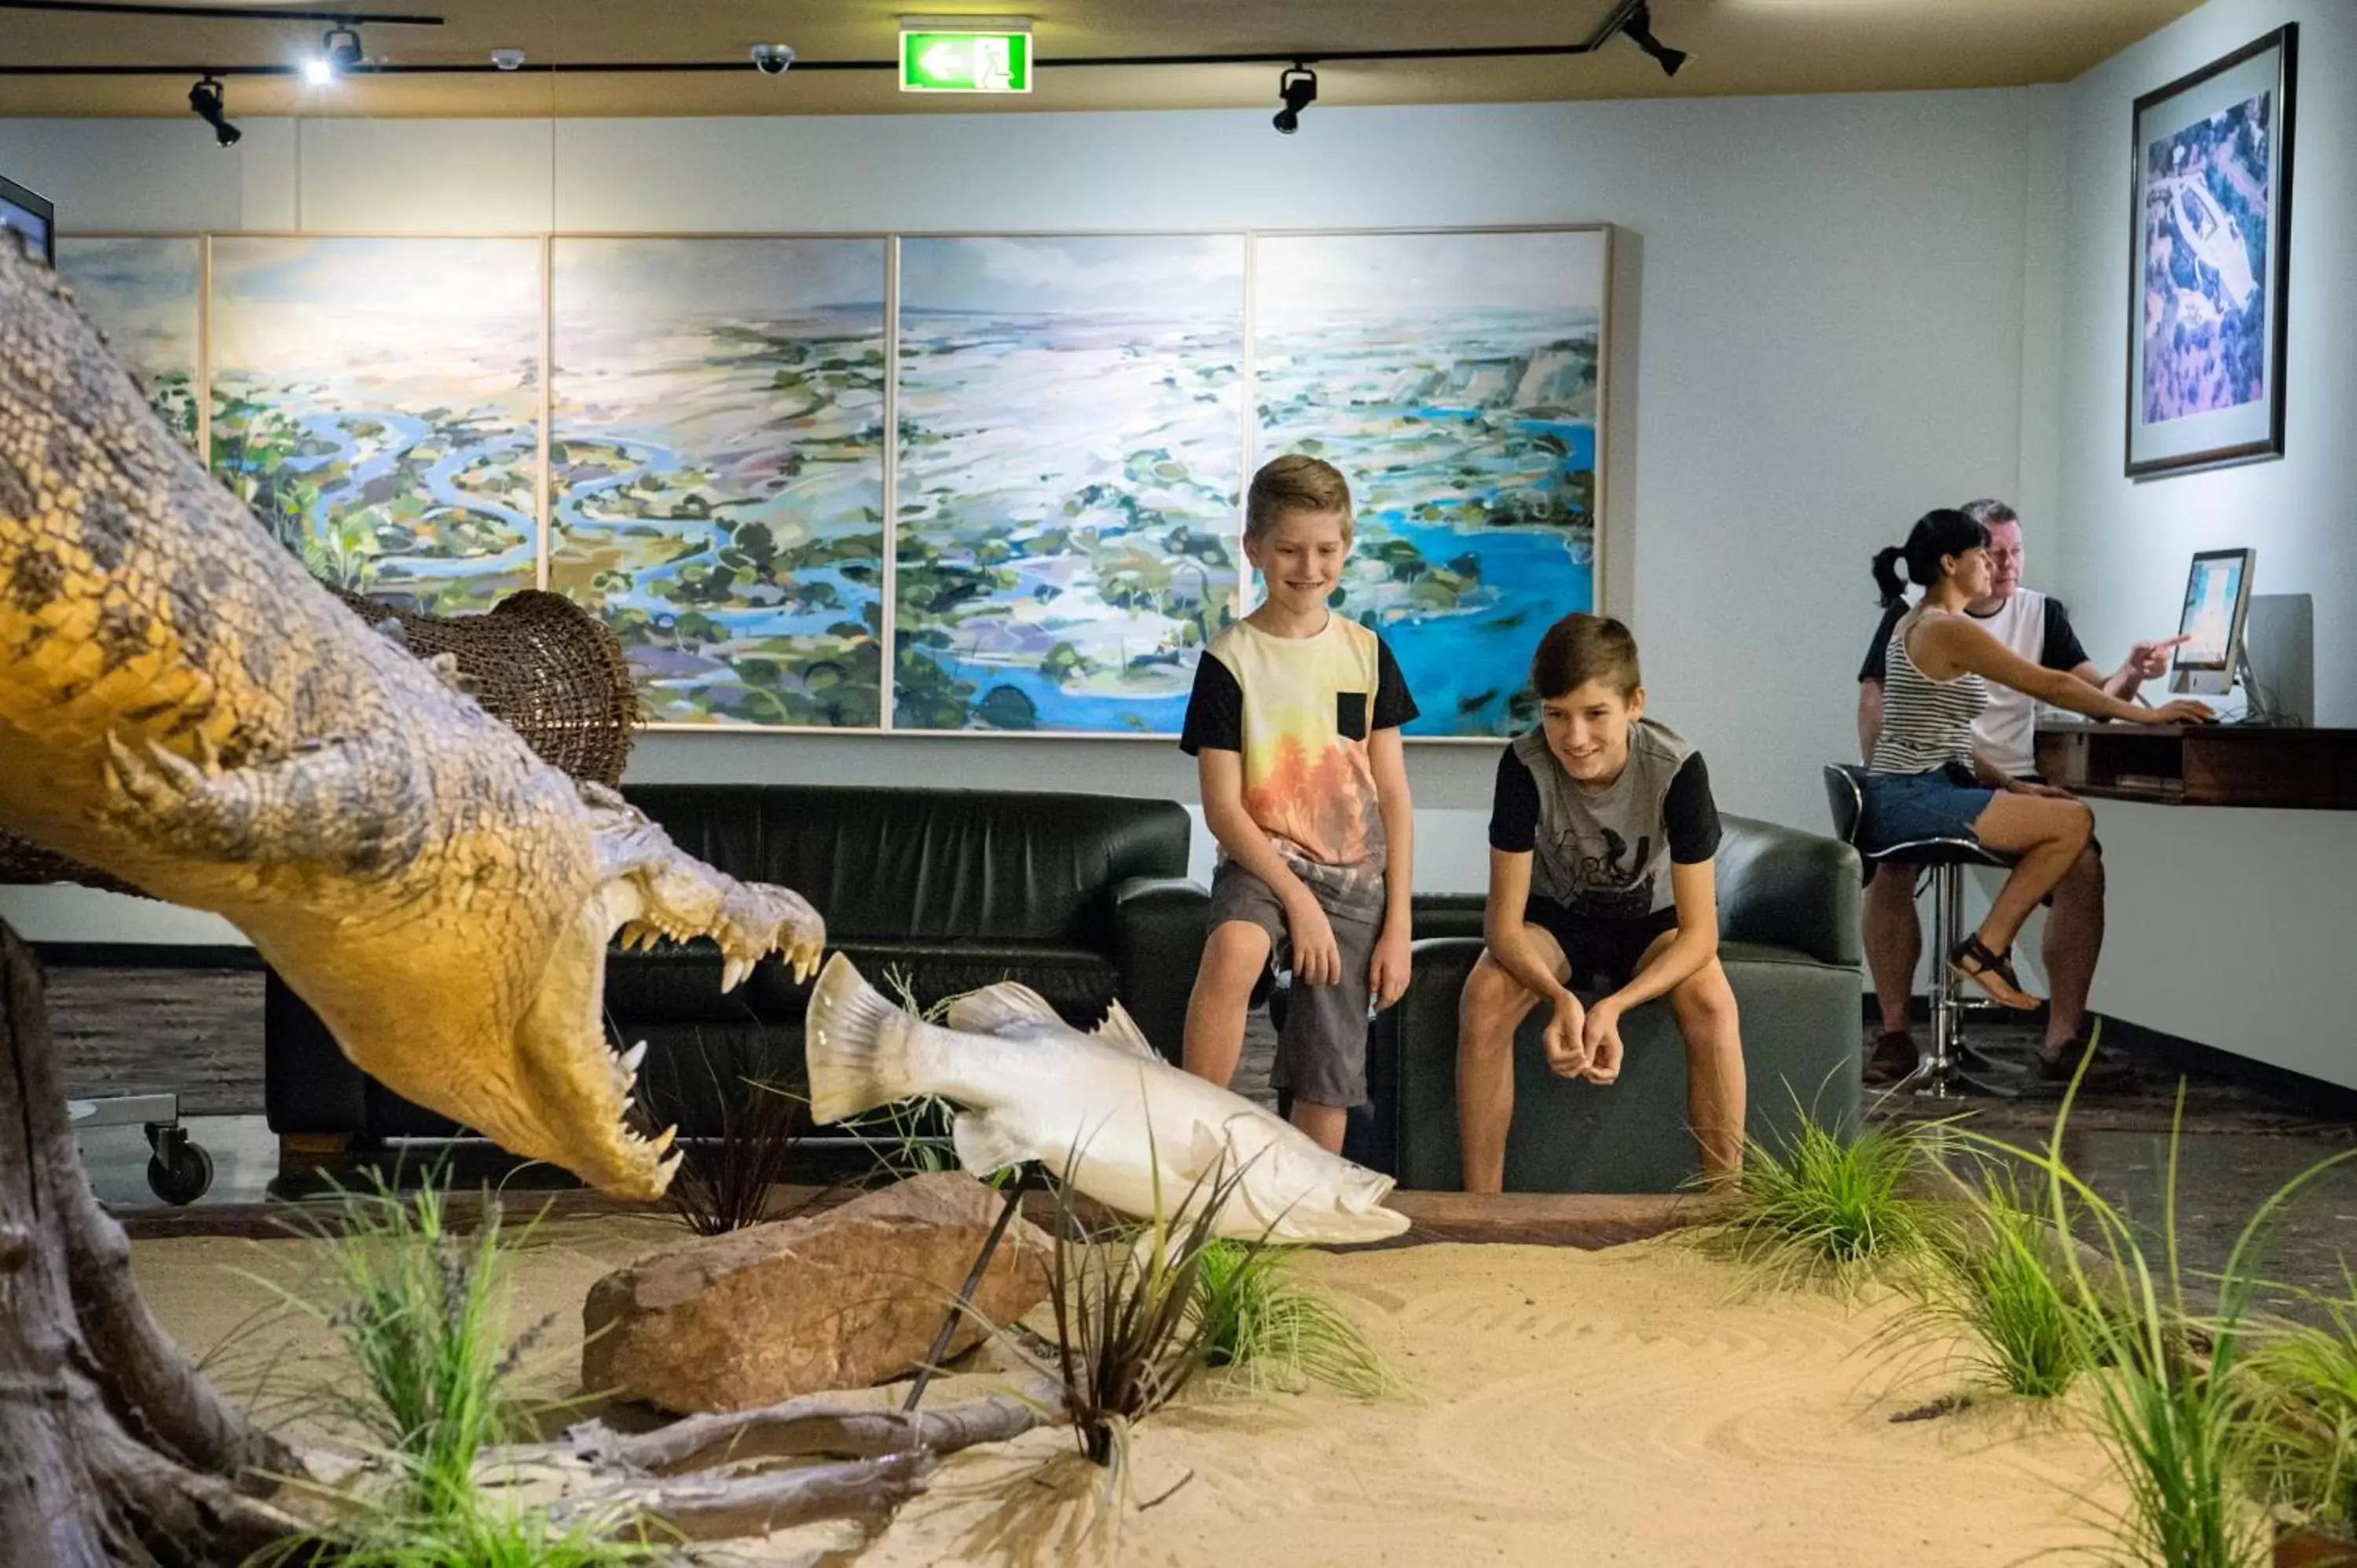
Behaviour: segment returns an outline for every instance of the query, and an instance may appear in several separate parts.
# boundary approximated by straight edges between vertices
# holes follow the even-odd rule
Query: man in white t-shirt
[[[1994,585],[1991,596],[1967,607],[1967,612],[2021,658],[2043,667],[2066,671],[2124,700],[2132,700],[2144,681],[2162,676],[2178,639],[2136,643],[2121,667],[2106,675],[2089,660],[2060,601],[2020,585],[2024,551],[2019,516],[2002,501],[1983,499],[1962,509],[1988,530]],[[2103,939],[2104,879],[2099,847],[2092,844],[2054,892],[2040,947],[2051,999],[2040,1076],[2067,1079],[2076,1068],[2087,1041],[2086,1004]],[[1908,1012],[1922,943],[1914,904],[1914,868],[1893,865],[1878,870],[1867,888],[1864,938],[1883,1024],[1867,1065],[1868,1082],[1889,1082],[1912,1068],[1917,1058]],[[2038,703],[2028,694],[1991,683],[1989,704],[1974,726],[1976,770],[1987,783],[2061,794],[2035,779],[2034,739]],[[1871,757],[1880,727],[1884,659],[1901,607],[1886,612],[1859,672],[1858,726],[1863,756]],[[2126,1059],[2107,1051],[2090,1069],[2090,1079],[2117,1081],[2129,1075]]]

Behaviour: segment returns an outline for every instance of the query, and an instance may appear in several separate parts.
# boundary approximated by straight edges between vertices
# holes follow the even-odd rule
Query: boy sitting
[[[1370,992],[1383,1007],[1394,1004],[1408,983],[1412,818],[1399,727],[1418,713],[1388,649],[1374,632],[1328,609],[1353,542],[1349,486],[1336,468],[1316,458],[1293,455],[1274,459],[1255,474],[1248,493],[1243,548],[1266,586],[1264,604],[1209,643],[1200,662],[1180,746],[1198,759],[1205,822],[1222,847],[1211,897],[1210,932],[1189,1007],[1183,1057],[1186,1070],[1226,1087],[1241,1056],[1246,1012],[1272,960],[1293,970],[1294,988],[1279,1046],[1275,1083],[1293,1090],[1292,1122],[1329,1151],[1340,1150],[1348,1109],[1366,1099],[1365,1056]]]
[[[1485,950],[1461,993],[1458,1088],[1464,1190],[1499,1193],[1513,1099],[1513,1038],[1519,1022],[1542,1001],[1553,1009],[1544,1045],[1553,1070],[1604,1086],[1615,1081],[1623,1058],[1619,1020],[1630,1008],[1667,994],[1687,1047],[1689,1114],[1707,1177],[1722,1181],[1739,1170],[1746,1089],[1736,1001],[1717,957],[1718,931],[1714,862],[1721,829],[1702,755],[1668,728],[1646,718],[1635,641],[1620,621],[1574,613],[1548,629],[1533,658],[1533,689],[1541,700],[1541,726],[1515,738],[1499,762],[1491,822]],[[1599,976],[1609,993],[1585,1010],[1566,983],[1576,974]]]

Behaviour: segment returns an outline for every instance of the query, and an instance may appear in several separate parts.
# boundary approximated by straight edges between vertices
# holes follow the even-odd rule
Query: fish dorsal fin
[[[1146,1037],[1141,1028],[1117,1000],[1110,1004],[1106,1017],[1094,1032],[1095,1038],[1158,1063],[1163,1059]]]
[[[1044,1028],[1066,1028],[1052,1006],[1032,988],[1008,980],[959,996],[950,1004],[946,1016],[947,1026],[962,1032],[1014,1037],[1039,1033]]]

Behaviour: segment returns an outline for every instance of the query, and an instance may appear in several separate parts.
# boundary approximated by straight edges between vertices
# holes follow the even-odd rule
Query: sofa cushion
[[[859,939],[935,940],[982,937],[1002,943],[1043,942],[1109,951],[1113,888],[1125,877],[1184,875],[1192,825],[1184,809],[1172,802],[1082,794],[748,785],[638,785],[623,791],[687,853],[737,877],[786,886],[810,900],[828,922],[830,945],[856,946]]]

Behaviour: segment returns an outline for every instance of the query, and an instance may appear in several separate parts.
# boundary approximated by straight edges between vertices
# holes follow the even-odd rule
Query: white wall
[[[2034,214],[2053,207],[2060,89],[1987,92],[1313,112],[1297,137],[1278,138],[1259,112],[944,117],[520,122],[248,122],[243,143],[225,153],[192,121],[0,121],[0,168],[57,199],[69,230],[761,231],[1398,226],[1599,220],[1624,226],[1615,306],[1606,531],[1609,608],[1634,618],[1655,711],[1706,748],[1727,809],[1813,827],[1824,821],[1818,765],[1853,755],[1854,670],[1873,618],[1867,558],[1927,507],[1985,492],[2036,497],[2053,473],[2044,363],[2061,265]],[[989,738],[655,736],[640,742],[633,779],[915,782],[1106,789],[1194,798],[1192,767],[1170,744]],[[1412,780],[1428,822],[1421,885],[1477,887],[1493,747],[1412,746]]]
[[[2201,548],[2255,545],[2258,590],[2315,596],[2317,724],[2357,726],[2357,5],[2348,0],[2215,0],[2072,82],[2064,97],[2068,201],[2060,442],[2061,520],[2057,580],[2099,661],[2134,639],[2173,631],[2190,556]],[[2282,459],[2132,483],[2122,475],[2128,295],[2129,133],[2132,101],[2287,22],[2299,24],[2290,235],[2286,453]],[[2357,1082],[2345,996],[2346,936],[2357,928],[2357,814],[2104,806],[2098,812],[2111,870],[2111,929],[2093,1000],[2099,1010],[2352,1086]]]

